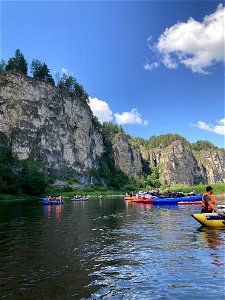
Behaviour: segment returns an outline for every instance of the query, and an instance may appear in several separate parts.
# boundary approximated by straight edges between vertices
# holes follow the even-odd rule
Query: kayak
[[[213,213],[200,213],[198,214],[192,214],[192,217],[196,220],[203,226],[212,227],[225,228],[225,218],[218,215],[219,214]]]
[[[200,202],[202,198],[202,194],[200,194],[196,196],[176,197],[178,198],[159,198],[159,197],[152,200],[152,203],[155,204],[181,204],[178,202],[182,202],[182,204],[184,204],[188,203],[193,204],[193,202],[198,202],[199,205],[199,200]]]

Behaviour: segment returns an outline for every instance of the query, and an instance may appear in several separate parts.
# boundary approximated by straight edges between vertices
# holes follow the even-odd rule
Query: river
[[[155,206],[125,202],[120,198],[105,198],[101,200],[93,199],[83,202],[74,202],[66,200],[63,206],[44,206],[33,201],[0,201],[0,299],[52,299],[56,300],[67,299],[139,299],[225,299],[224,277],[225,253],[225,230],[199,230],[199,225],[190,215],[201,210],[199,205],[172,206]]]

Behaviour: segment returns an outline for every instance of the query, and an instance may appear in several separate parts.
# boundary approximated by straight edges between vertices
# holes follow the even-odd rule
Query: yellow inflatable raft
[[[213,213],[202,213],[198,214],[193,214],[192,217],[199,222],[202,226],[213,227],[220,227],[225,228],[225,218],[218,215],[219,214]]]

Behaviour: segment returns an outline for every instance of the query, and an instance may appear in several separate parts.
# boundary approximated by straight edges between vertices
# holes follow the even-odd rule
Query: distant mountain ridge
[[[79,179],[81,183],[89,184],[96,181],[91,171],[97,169],[104,154],[108,155],[114,162],[117,167],[129,177],[138,178],[142,175],[146,165],[158,169],[161,181],[168,184],[179,183],[185,184],[210,183],[220,183],[225,182],[225,151],[214,146],[209,141],[192,145],[180,136],[173,135],[165,144],[161,143],[159,137],[152,137],[147,141],[134,139],[124,132],[115,135],[110,144],[106,143],[101,129],[96,122],[88,104],[73,96],[43,81],[38,81],[30,77],[14,72],[5,72],[0,75],[0,131],[9,137],[13,153],[21,160],[29,158],[42,161],[47,174],[51,176],[74,176]]]

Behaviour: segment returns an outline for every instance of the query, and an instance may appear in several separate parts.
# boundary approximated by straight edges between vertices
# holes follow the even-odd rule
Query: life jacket
[[[206,195],[211,198],[210,199],[210,200],[213,205],[217,204],[215,203],[215,199],[212,195],[208,193],[204,193],[202,197],[202,208],[207,210],[211,211],[213,210],[209,204],[208,206],[208,203],[204,200],[204,196]]]

